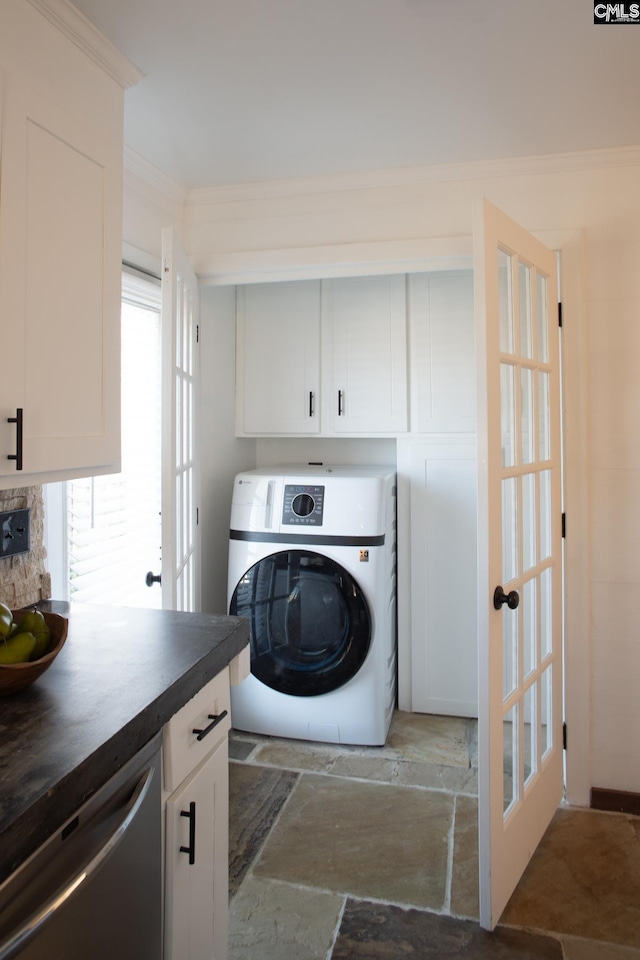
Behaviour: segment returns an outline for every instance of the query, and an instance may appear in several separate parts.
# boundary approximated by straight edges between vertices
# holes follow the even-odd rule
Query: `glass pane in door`
[[[536,297],[538,337],[538,358],[542,363],[547,363],[549,359],[548,340],[548,331],[547,278],[538,272],[536,272]]]
[[[504,362],[501,366],[501,425],[502,447],[502,466],[507,467],[515,465],[516,461],[516,433],[515,410],[515,366]]]
[[[518,677],[518,617],[505,605],[502,609],[503,628],[502,632],[503,642],[503,699],[507,699],[516,688]]]
[[[519,289],[520,340],[520,355],[526,358],[533,358],[533,330],[531,304],[531,268],[520,261],[518,265]]]
[[[519,794],[518,778],[519,774],[519,731],[518,727],[519,711],[519,704],[515,703],[505,716],[503,723],[503,807],[505,817],[510,812],[518,798]]]
[[[541,752],[542,759],[543,761],[551,749],[553,742],[552,734],[553,726],[552,722],[553,718],[552,704],[553,696],[553,665],[549,665],[542,674],[541,681],[541,725],[540,730]]]
[[[507,583],[515,578],[518,574],[518,548],[517,477],[510,477],[502,481],[502,528],[503,534],[502,553],[503,561],[502,566],[503,572],[502,577],[503,583]]]
[[[549,378],[549,374],[542,371],[538,373],[538,436],[539,441],[538,460],[545,461],[549,459],[551,454],[550,413]]]
[[[513,309],[512,278],[512,257],[503,250],[498,250],[499,308],[500,348],[501,352],[512,354],[515,346]]]
[[[541,661],[544,661],[551,651],[552,647],[552,568],[548,567],[540,573],[540,621]]]
[[[536,578],[525,582],[522,592],[523,618],[523,675],[525,680],[537,666],[537,617],[536,594]]]
[[[534,407],[533,378],[533,371],[527,367],[521,367],[521,462],[526,465],[535,461]]]
[[[522,476],[522,519],[523,533],[522,537],[523,543],[523,574],[533,568],[536,562],[537,517],[536,504],[536,475],[532,473],[527,473]]]
[[[530,780],[535,774],[537,770],[537,683],[535,683],[525,692],[524,705],[524,782],[525,788]]]

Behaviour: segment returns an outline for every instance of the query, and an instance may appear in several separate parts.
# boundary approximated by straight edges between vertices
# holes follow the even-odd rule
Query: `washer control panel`
[[[310,526],[321,526],[323,521],[324,493],[325,487],[321,485],[285,484],[284,489],[282,524]]]

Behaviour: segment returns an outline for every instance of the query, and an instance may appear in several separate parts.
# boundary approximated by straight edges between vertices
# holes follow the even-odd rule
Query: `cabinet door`
[[[476,412],[475,337],[473,299],[473,271],[436,274],[416,274],[409,277],[409,307],[411,354],[410,358],[412,403],[411,414],[412,430],[419,433],[476,432]]]
[[[55,477],[56,470],[68,476],[104,472],[119,465],[119,345],[121,194],[121,138],[102,136],[43,95],[8,76],[4,91],[0,197],[0,315],[3,344],[3,375],[0,379],[0,485],[7,487]],[[6,458],[16,450],[16,427],[6,419],[16,416],[16,408],[22,408],[24,420],[22,473]]]
[[[413,440],[402,442],[399,453],[408,474],[411,524],[409,535],[410,617],[402,609],[401,616],[410,632],[411,710],[440,715],[477,717],[477,615],[475,594],[477,578],[476,550],[477,500],[475,437],[469,436],[463,440]]]
[[[228,748],[227,739],[166,801],[165,886],[165,960],[225,960],[227,948],[228,874]]]
[[[354,434],[395,434],[407,430],[406,280],[403,275],[338,279],[323,282],[323,326],[324,332],[323,355],[326,359],[327,375],[324,384],[324,413],[331,432]]]
[[[244,434],[314,434],[319,432],[319,373],[320,281],[297,281],[284,283],[249,285],[238,290],[238,385],[239,395],[237,433]]]

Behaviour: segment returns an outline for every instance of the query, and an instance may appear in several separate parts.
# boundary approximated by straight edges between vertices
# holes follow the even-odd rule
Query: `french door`
[[[562,630],[560,393],[556,261],[552,252],[485,200],[474,211],[474,263],[478,396],[479,785],[480,920],[483,927],[493,929],[563,796],[562,729]]]
[[[162,480],[162,600],[164,609],[193,611],[200,608],[198,521],[199,481],[196,458],[196,439],[199,365],[198,360],[198,290],[196,277],[186,256],[179,246],[174,229],[163,229],[162,240],[163,407]]]

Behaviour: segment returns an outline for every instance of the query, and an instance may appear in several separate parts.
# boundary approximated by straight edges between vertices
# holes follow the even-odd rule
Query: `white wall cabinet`
[[[323,356],[326,374],[323,383],[323,419],[330,434],[379,435],[403,433],[407,430],[407,356],[406,277],[402,275],[334,279],[323,282],[322,322],[323,338]]]
[[[324,436],[392,436],[407,430],[407,391],[406,278],[400,275],[253,285],[238,289],[237,336],[237,434],[249,436],[319,435]]]
[[[140,76],[136,70],[69,8],[63,12],[64,32],[39,11],[48,7],[46,0],[35,6],[25,1],[13,4],[0,35],[0,76],[3,83],[0,202],[0,315],[4,360],[0,388],[0,484],[2,488],[118,469],[120,456],[120,365],[119,350],[123,115],[124,87]],[[103,60],[100,66],[90,53],[91,42],[98,43]],[[23,419],[21,450],[18,434],[20,415]]]
[[[258,284],[237,288],[237,346],[238,370],[237,433],[251,435],[288,434],[317,434],[320,429],[320,319],[321,281],[301,281],[286,283]]]
[[[408,286],[411,352],[411,425],[413,434],[434,434],[468,432],[476,433],[476,373],[473,276],[472,270],[414,274],[409,276]]]

